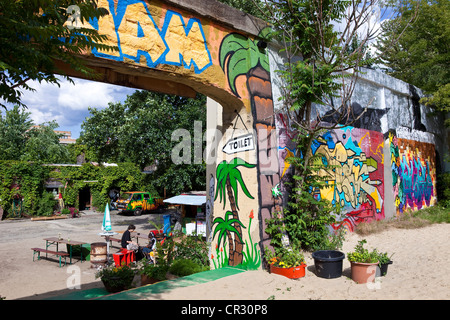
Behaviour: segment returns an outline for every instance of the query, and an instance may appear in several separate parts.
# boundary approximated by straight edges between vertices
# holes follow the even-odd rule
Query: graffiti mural
[[[227,211],[224,217],[216,217],[212,223],[215,227],[213,237],[217,236],[216,253],[216,257],[211,256],[215,267],[221,267],[225,265],[234,266],[241,266],[249,268],[255,268],[259,267],[260,261],[260,252],[257,247],[253,242],[250,232],[252,220],[254,219],[253,210],[249,214],[248,237],[248,241],[244,241],[242,229],[247,228],[240,219],[239,212],[238,185],[247,198],[253,199],[244,181],[239,167],[249,168],[253,168],[257,165],[250,164],[239,158],[234,158],[228,162],[224,159],[217,167],[216,177],[217,181],[217,187],[215,195],[215,199],[219,198],[219,202],[223,204],[224,210],[228,201],[231,211]],[[228,254],[224,250],[228,245]]]
[[[232,33],[223,38],[220,50],[220,64],[226,74],[231,92],[239,98],[242,90],[247,91],[250,99],[251,109],[253,116],[253,125],[257,138],[257,164],[259,212],[260,232],[260,247],[269,246],[271,241],[265,232],[265,220],[272,217],[273,212],[281,210],[280,204],[282,200],[278,197],[274,198],[272,194],[272,189],[279,184],[280,180],[279,176],[277,136],[275,124],[272,91],[269,62],[265,49],[258,45],[260,40],[252,39],[236,33]],[[237,88],[236,81],[242,75],[246,80],[246,88]],[[259,35],[263,38],[268,29],[263,29]]]
[[[383,204],[384,198],[383,139],[383,135],[378,132],[350,127],[346,127],[327,132],[314,142],[311,149],[313,155],[321,155],[323,164],[331,169],[323,169],[319,174],[330,178],[326,183],[330,186],[319,191],[317,197],[328,199],[333,205],[338,205],[343,209],[343,213],[338,219],[338,223],[332,226],[335,230],[343,226],[351,232],[356,225],[362,222],[367,222],[384,219],[384,208]]]
[[[407,211],[415,211],[436,204],[436,192],[435,187],[436,183],[435,160],[435,148],[433,144],[404,139],[398,139],[394,133],[390,132],[389,137],[391,156],[391,168],[393,180],[393,190],[395,198],[395,203],[398,216]]]
[[[285,115],[281,113],[276,115],[276,124],[278,132],[278,158],[279,162],[280,182],[280,187],[282,195],[283,203],[284,208],[288,205],[289,197],[292,187],[291,188],[293,173],[294,175],[294,168],[291,164],[288,159],[297,155],[296,145],[294,141],[295,137],[295,131],[290,127],[289,122],[289,118]]]
[[[91,27],[99,31],[99,33],[108,35],[108,45],[119,46],[119,51],[112,53],[93,49],[92,53],[97,57],[112,59],[118,61],[124,61],[128,59],[138,63],[144,58],[148,67],[153,68],[161,64],[181,66],[187,69],[193,68],[195,73],[201,73],[212,65],[212,60],[202,25],[199,19],[195,18],[186,19],[179,13],[172,10],[166,10],[162,23],[159,23],[159,16],[154,15],[155,11],[151,11],[145,1],[139,0],[120,1],[108,0],[100,0],[98,5],[109,9],[110,14],[99,20],[89,21]]]
[[[246,265],[250,268],[260,268],[263,248],[270,245],[270,239],[264,231],[266,227],[265,220],[272,217],[287,203],[290,192],[288,183],[293,175],[294,169],[287,159],[297,155],[293,132],[285,115],[274,115],[274,99],[270,71],[268,49],[274,61],[283,61],[275,50],[263,42],[267,23],[247,16],[243,20],[240,12],[225,17],[219,13],[231,8],[222,7],[215,11],[211,9],[226,5],[217,3],[209,7],[196,7],[200,2],[160,0],[99,0],[98,5],[109,10],[109,15],[85,23],[84,27],[94,28],[108,37],[104,44],[118,47],[118,52],[102,51],[95,49],[82,54],[99,75],[101,81],[143,89],[188,96],[200,92],[217,102],[217,128],[221,133],[229,128],[237,109],[244,120],[253,125],[252,148],[222,155],[228,160],[219,164],[220,151],[214,162],[220,165],[207,167],[210,191],[207,206],[208,227],[211,243],[211,259],[216,267],[228,265]],[[415,100],[413,115],[409,114],[407,100],[413,93],[394,94],[390,83],[380,82],[379,91],[372,94],[383,97],[374,108],[368,108],[363,116],[351,127],[336,129],[324,134],[313,144],[311,152],[321,156],[322,162],[330,165],[328,188],[317,192],[316,196],[326,198],[344,209],[335,228],[344,227],[351,231],[360,222],[384,219],[384,165],[390,166],[393,177],[393,190],[395,194],[398,214],[410,209],[416,210],[436,203],[434,145],[399,139],[394,135],[390,137],[391,163],[384,164],[382,130],[395,127],[400,136],[399,128],[409,124],[406,115],[414,120],[414,128],[418,130],[427,129],[420,122],[421,105]],[[372,77],[354,91],[364,98],[370,94],[366,89],[374,87],[371,82],[384,81],[384,77]],[[352,103],[352,113],[360,116],[364,104]],[[386,101],[393,101],[388,107]]]

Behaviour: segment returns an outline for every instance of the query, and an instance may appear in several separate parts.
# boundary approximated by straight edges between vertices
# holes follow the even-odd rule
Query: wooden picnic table
[[[52,245],[56,245],[56,251],[59,252],[58,247],[59,243],[68,245],[69,249],[69,252],[70,264],[72,264],[72,247],[78,245],[82,246],[82,245],[87,243],[85,242],[77,241],[69,239],[65,239],[56,237],[51,237],[42,239],[46,241],[46,249]],[[81,248],[80,253],[80,260],[82,263],[82,252],[83,250]],[[47,257],[47,253],[46,251],[46,255]]]
[[[142,239],[149,240],[148,235],[148,233],[145,234],[140,232],[134,231],[131,233],[131,237],[134,238],[136,238],[136,242],[137,242],[139,246],[139,239]],[[120,243],[121,241],[121,236],[120,238],[110,237],[109,240],[112,241]],[[116,231],[116,233],[123,234],[124,231]]]

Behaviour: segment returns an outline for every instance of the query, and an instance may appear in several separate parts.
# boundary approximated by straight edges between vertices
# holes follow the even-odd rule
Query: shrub
[[[54,199],[54,195],[52,193],[48,192],[43,192],[42,196],[41,197],[38,201],[38,205],[37,214],[39,216],[49,216],[53,214],[55,206],[57,205],[57,200]]]
[[[156,265],[151,263],[146,259],[145,258],[138,262],[140,266],[138,270],[139,274],[148,276],[149,278],[153,278],[157,280],[162,281],[167,279],[166,275],[168,270],[169,270],[169,266],[165,263]]]
[[[437,196],[440,204],[444,207],[450,208],[450,172],[449,172],[438,175],[437,180]]]
[[[180,276],[185,276],[204,271],[209,270],[209,267],[204,266],[197,263],[189,259],[176,259],[172,264],[169,269],[170,272],[175,275]]]
[[[176,249],[174,252],[174,259],[189,259],[196,263],[200,265],[209,266],[209,262],[208,253],[209,247],[207,242],[203,240],[201,236],[193,237],[195,236],[184,236],[179,243],[176,244]]]

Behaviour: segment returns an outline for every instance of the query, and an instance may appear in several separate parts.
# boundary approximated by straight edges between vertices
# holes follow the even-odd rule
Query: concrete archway
[[[260,268],[261,256],[264,233],[263,221],[271,215],[276,205],[271,191],[279,182],[276,135],[269,61],[265,44],[258,36],[266,26],[264,22],[218,2],[196,0],[192,1],[168,0],[161,1],[137,0],[99,0],[99,6],[109,9],[110,14],[97,21],[92,21],[84,26],[97,29],[99,33],[109,35],[106,44],[118,46],[119,52],[102,52],[95,49],[82,56],[87,65],[95,70],[101,77],[94,80],[125,86],[178,95],[192,97],[198,92],[208,96],[208,146],[206,151],[208,200],[207,209],[208,231],[211,242],[211,266],[215,267],[243,265],[249,268]],[[68,75],[84,78],[66,66],[59,63],[60,68]]]
[[[270,241],[265,233],[265,220],[281,209],[281,198],[285,206],[289,193],[287,183],[293,174],[293,168],[287,159],[296,154],[295,135],[286,116],[277,102],[281,86],[274,70],[281,68],[283,60],[270,43],[268,49],[261,36],[268,25],[264,22],[213,0],[99,0],[99,5],[109,10],[110,14],[99,21],[91,21],[88,26],[108,36],[107,44],[118,46],[119,52],[111,53],[94,50],[82,56],[86,63],[100,74],[99,81],[183,96],[192,97],[198,92],[208,96],[206,164],[207,162],[207,216],[211,247],[211,265],[215,268],[240,265],[248,269],[261,267],[263,247]],[[423,117],[430,109],[417,103],[417,96],[423,96],[419,89],[376,71],[366,70],[365,75],[360,77],[352,99],[352,106],[357,114],[363,105],[370,105],[363,118],[352,127],[345,127],[326,132],[310,151],[314,154],[321,154],[325,161],[343,168],[327,182],[331,187],[316,195],[339,204],[345,207],[336,224],[329,226],[335,229],[344,227],[351,231],[360,223],[383,219],[436,204],[436,172],[435,149],[445,153],[447,141],[442,119]],[[60,68],[69,75],[83,77],[62,64]]]

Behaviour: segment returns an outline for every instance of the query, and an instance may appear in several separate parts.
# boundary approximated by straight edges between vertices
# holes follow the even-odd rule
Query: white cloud
[[[59,106],[75,110],[85,110],[89,106],[99,108],[103,108],[107,106],[108,102],[114,102],[117,94],[122,88],[121,87],[113,86],[103,83],[98,82],[86,81],[76,79],[74,85],[66,81],[61,86],[57,102]]]
[[[60,87],[44,82],[40,84],[35,81],[29,81],[28,85],[37,91],[24,91],[22,97],[22,102],[27,105],[28,109],[27,111],[31,113],[31,118],[35,124],[56,120],[59,126],[59,130],[72,131],[72,137],[78,138],[81,124],[89,114],[88,107],[93,107],[100,109],[107,107],[109,102],[113,102],[124,101],[128,95],[134,93],[136,89],[107,84],[93,81],[90,81],[73,78],[75,85],[61,78]]]

